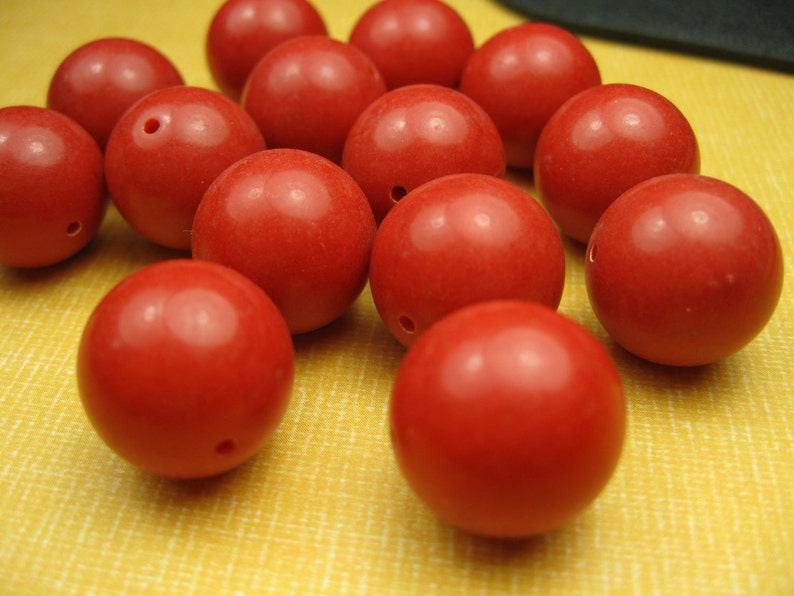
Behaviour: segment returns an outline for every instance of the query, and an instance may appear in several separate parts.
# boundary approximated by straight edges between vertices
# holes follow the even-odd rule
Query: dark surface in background
[[[532,20],[553,23],[579,33],[740,62],[794,73],[794,0],[502,0],[503,3],[519,11]]]

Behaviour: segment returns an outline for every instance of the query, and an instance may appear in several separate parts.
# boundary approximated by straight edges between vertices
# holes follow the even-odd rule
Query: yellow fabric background
[[[623,458],[614,478],[593,506],[566,527],[536,539],[514,542],[489,541],[464,534],[443,525],[411,494],[395,467],[388,440],[386,414],[391,382],[403,353],[379,321],[367,290],[343,319],[324,330],[296,339],[297,375],[293,400],[284,422],[266,449],[250,462],[223,477],[193,482],[169,481],[141,473],[112,454],[94,433],[81,410],[75,382],[75,353],[84,322],[99,299],[120,279],[149,262],[174,255],[141,239],[111,210],[96,240],[74,260],[41,271],[0,270],[0,594],[794,594],[794,403],[791,396],[794,298],[789,282],[769,327],[745,350],[717,365],[693,369],[668,369],[633,359],[610,343],[589,309],[583,284],[580,248],[567,244],[567,286],[560,310],[590,328],[611,350],[624,377],[630,426]],[[599,64],[604,82],[628,82],[647,86],[671,98],[691,121],[701,144],[703,173],[731,181],[757,199],[776,225],[791,272],[794,220],[794,77],[733,64],[584,38]],[[174,61],[190,85],[213,86],[203,55],[205,30],[221,0],[3,0],[0,11],[0,105],[44,103],[49,79],[60,60],[75,47],[100,36],[125,35],[154,44]],[[472,28],[477,42],[524,18],[489,0],[451,0]],[[315,0],[334,36],[345,40],[355,19],[373,0]],[[525,177],[512,178],[531,190]]]

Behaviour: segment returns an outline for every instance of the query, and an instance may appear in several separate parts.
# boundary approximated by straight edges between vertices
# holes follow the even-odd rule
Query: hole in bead
[[[409,334],[413,334],[416,330],[416,326],[414,322],[411,318],[406,315],[401,315],[398,320],[399,324],[403,331]]]
[[[144,124],[144,132],[147,134],[152,134],[156,133],[159,129],[161,124],[159,120],[155,118],[149,118]]]
[[[399,201],[407,195],[407,191],[404,187],[400,186],[396,186],[391,189],[390,194],[391,200],[395,203]]]
[[[78,221],[74,221],[67,225],[66,232],[67,236],[72,237],[76,236],[81,232],[82,228],[82,222]]]
[[[220,455],[228,455],[234,452],[236,448],[236,442],[232,439],[227,439],[220,442],[216,447],[216,453]]]
[[[591,263],[595,262],[595,261],[597,254],[597,244],[593,244],[590,249],[589,252],[588,258]]]

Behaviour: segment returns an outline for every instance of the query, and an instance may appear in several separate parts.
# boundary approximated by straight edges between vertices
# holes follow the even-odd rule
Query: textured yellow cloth
[[[296,340],[297,376],[291,407],[272,441],[255,459],[223,477],[193,482],[168,481],[140,472],[111,453],[94,433],[80,406],[75,379],[76,348],[85,321],[98,300],[120,279],[149,262],[174,255],[143,240],[111,209],[96,240],[74,260],[36,272],[0,268],[0,588],[2,594],[760,594],[794,594],[794,401],[791,394],[794,342],[788,322],[794,315],[794,295],[788,282],[776,314],[764,332],[742,352],[716,365],[694,369],[669,369],[644,363],[612,346],[590,311],[584,289],[580,248],[567,244],[567,284],[560,310],[588,327],[610,347],[624,377],[630,425],[623,457],[613,480],[592,507],[564,528],[533,540],[504,542],[474,538],[443,525],[413,496],[396,469],[388,440],[386,413],[392,379],[404,353],[379,321],[367,289],[345,318],[327,328]],[[794,252],[794,78],[781,73],[584,38],[599,64],[604,82],[628,82],[648,86],[673,100],[689,119],[701,142],[703,173],[731,181],[757,199],[775,224],[784,247],[788,272]],[[2,0],[0,15],[0,105],[44,104],[50,76],[67,52],[97,37],[125,35],[151,43],[171,58],[191,85],[214,86],[204,59],[205,30],[221,0]],[[471,26],[477,42],[524,18],[490,0],[450,0]],[[356,18],[373,0],[315,0],[333,35],[345,40]]]

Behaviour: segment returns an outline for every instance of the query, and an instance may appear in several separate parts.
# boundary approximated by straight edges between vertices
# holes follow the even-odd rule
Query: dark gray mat
[[[507,5],[523,13],[532,20],[553,23],[567,28],[576,33],[608,38],[761,66],[794,73],[794,0],[501,0]]]

